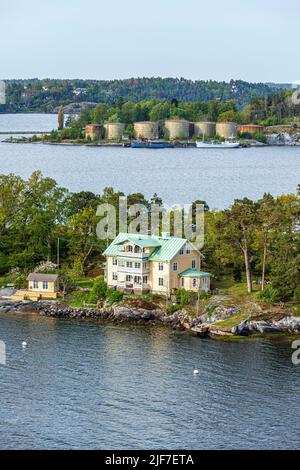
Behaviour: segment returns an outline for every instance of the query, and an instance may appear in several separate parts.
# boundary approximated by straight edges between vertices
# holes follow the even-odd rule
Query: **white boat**
[[[236,148],[240,147],[240,142],[234,142],[228,141],[222,142],[212,141],[208,142],[200,141],[196,141],[196,147],[199,148],[210,148],[225,149]]]

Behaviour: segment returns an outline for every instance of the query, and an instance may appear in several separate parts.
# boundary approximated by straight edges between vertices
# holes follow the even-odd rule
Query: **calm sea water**
[[[234,199],[242,197],[259,198],[266,192],[270,192],[274,195],[295,192],[300,180],[300,147],[262,148],[224,150],[186,149],[160,149],[100,148],[27,144],[12,144],[0,143],[0,173],[17,173],[26,179],[34,170],[39,169],[46,175],[55,178],[59,184],[73,191],[89,190],[99,193],[107,186],[111,186],[126,193],[141,192],[150,198],[156,191],[167,204],[182,204],[189,203],[196,199],[205,199],[212,209],[228,207]],[[0,115],[0,131],[52,129],[58,123],[55,115]]]
[[[291,363],[291,340],[250,340],[235,342],[211,341],[160,328],[116,327],[85,321],[81,322],[51,319],[28,314],[0,314],[0,338],[6,342],[7,354],[7,366],[0,366],[0,449],[40,448],[59,449],[108,449],[177,448],[204,449],[265,448],[296,449],[300,447],[299,410],[300,368]],[[23,351],[21,343],[25,338],[29,346]],[[200,370],[199,376],[192,375],[195,366]]]

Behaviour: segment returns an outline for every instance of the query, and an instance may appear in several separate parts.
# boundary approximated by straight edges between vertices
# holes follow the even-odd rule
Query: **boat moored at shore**
[[[150,140],[146,141],[138,140],[135,140],[131,141],[131,148],[147,148],[156,149],[169,148],[173,148],[174,146],[175,145],[171,143],[158,140]]]
[[[223,149],[228,149],[237,148],[241,147],[240,142],[235,142],[227,141],[223,142],[211,141],[210,142],[196,141],[196,147],[199,148],[203,148],[207,149],[209,148],[214,149],[212,148]]]

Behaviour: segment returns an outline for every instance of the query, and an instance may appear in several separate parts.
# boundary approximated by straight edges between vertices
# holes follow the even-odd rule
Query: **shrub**
[[[90,294],[89,299],[91,303],[95,303],[99,300],[105,300],[107,296],[108,292],[108,288],[106,282],[102,281],[99,281],[95,280]]]
[[[262,291],[258,294],[258,298],[261,300],[269,302],[278,302],[280,299],[280,295],[278,290],[273,287],[269,285],[265,287],[263,291]]]
[[[26,274],[19,274],[21,275],[17,276],[14,282],[14,287],[17,289],[22,289],[27,287],[27,278]]]
[[[123,293],[119,291],[115,290],[108,289],[108,296],[109,304],[111,305],[118,302],[122,301],[123,297]]]
[[[175,292],[175,296],[177,303],[181,305],[182,306],[186,305],[193,304],[197,301],[197,298],[198,296],[196,292],[188,291],[184,289],[180,289]]]
[[[300,287],[297,287],[294,292],[293,300],[297,303],[300,304]]]
[[[172,314],[179,310],[180,310],[181,306],[179,304],[175,304],[170,306],[169,306],[166,311],[167,314]]]

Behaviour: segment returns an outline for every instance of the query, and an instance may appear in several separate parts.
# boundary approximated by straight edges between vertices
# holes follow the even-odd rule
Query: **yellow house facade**
[[[28,295],[30,295],[42,298],[57,298],[59,289],[58,282],[58,275],[54,274],[30,273],[27,278],[28,284]]]
[[[201,255],[194,245],[186,239],[172,237],[164,232],[161,237],[135,234],[120,233],[104,252],[106,258],[105,279],[109,287],[127,292],[142,293],[149,292],[170,295],[174,290],[182,288],[195,291],[202,290],[209,291],[211,273],[201,271]]]

